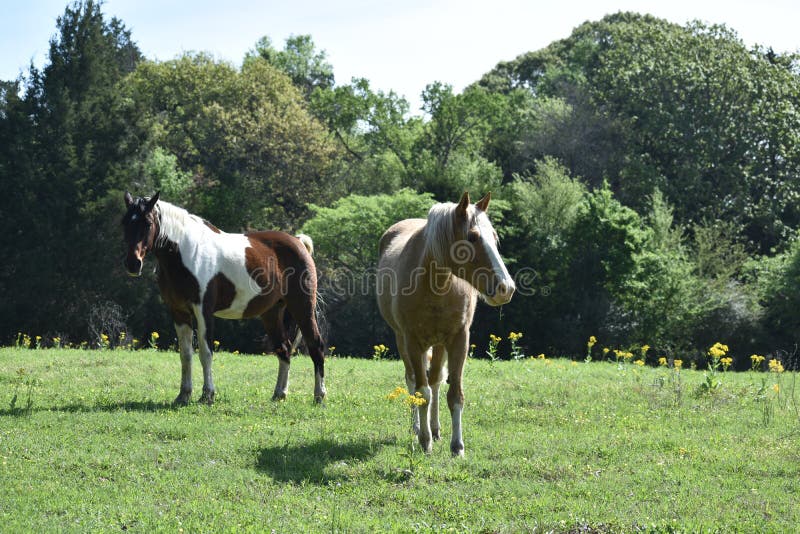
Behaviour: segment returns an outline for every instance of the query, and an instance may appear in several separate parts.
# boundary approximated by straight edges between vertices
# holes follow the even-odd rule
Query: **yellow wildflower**
[[[416,392],[413,396],[408,394],[404,399],[405,404],[411,407],[416,406],[422,406],[427,402],[420,392]]]
[[[645,364],[644,360],[640,359],[633,362],[634,364],[640,366],[644,366]]]
[[[648,345],[646,344],[642,346],[641,349],[642,356],[646,356],[647,353],[651,347]]]
[[[682,360],[678,359],[675,359],[673,362],[674,368],[678,370],[680,370],[682,367]]]
[[[498,343],[503,339],[494,334],[490,334],[490,341],[494,343]]]
[[[596,337],[592,335],[593,336],[590,336],[588,341],[587,344],[589,348],[593,347],[597,342],[597,341]]]
[[[780,392],[780,385],[777,383],[775,383],[772,387],[773,391],[777,394],[781,393]]]
[[[152,339],[156,340],[159,339],[160,336],[158,332],[157,331],[153,331],[151,334]]]
[[[602,351],[605,356],[610,350],[608,347],[604,347]]]
[[[398,386],[390,393],[385,397],[389,400],[393,400],[397,398],[402,395],[408,395],[408,391],[404,388]]]
[[[667,358],[665,357],[660,357],[658,361],[659,365],[662,366],[667,366]]]
[[[220,345],[220,341],[216,340],[214,340],[213,342],[214,350],[217,351]]]
[[[775,359],[771,359],[768,364],[769,370],[770,372],[781,373],[785,370],[782,364],[779,360]]]
[[[708,350],[708,355],[712,357],[713,360],[718,360],[726,355],[729,349],[728,346],[717,342]]]

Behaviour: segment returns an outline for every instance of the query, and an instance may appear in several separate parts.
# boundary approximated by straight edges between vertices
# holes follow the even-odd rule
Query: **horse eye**
[[[476,231],[472,230],[468,232],[467,239],[468,241],[473,243],[477,241],[479,238],[479,233]]]

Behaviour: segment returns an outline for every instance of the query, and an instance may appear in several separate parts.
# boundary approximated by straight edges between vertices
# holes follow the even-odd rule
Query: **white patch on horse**
[[[209,283],[217,274],[223,274],[235,287],[235,297],[227,309],[215,311],[214,316],[227,319],[241,319],[250,301],[262,292],[246,269],[245,252],[250,245],[249,239],[244,235],[213,231],[198,217],[183,209],[160,200],[157,205],[160,229],[159,239],[173,242],[177,245],[183,264],[196,278],[200,289],[200,302],[202,302]]]
[[[478,212],[477,219],[477,224],[480,234],[482,243],[492,264],[493,272],[499,281],[509,287],[514,287],[515,284],[506,267],[500,255],[498,248],[494,230],[486,213]]]

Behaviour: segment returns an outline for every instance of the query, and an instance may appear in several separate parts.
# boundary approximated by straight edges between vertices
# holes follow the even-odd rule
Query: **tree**
[[[351,84],[316,90],[312,95],[310,108],[313,114],[325,124],[343,148],[346,164],[342,166],[338,177],[349,191],[357,191],[367,194],[388,193],[410,183],[411,167],[414,159],[413,148],[421,129],[421,119],[408,117],[408,102],[393,92],[372,91],[368,79],[354,78]]]
[[[559,125],[550,146],[535,136],[526,138],[524,127],[517,139],[533,154],[552,154],[567,164],[571,174],[582,176],[596,187],[604,177],[624,204],[646,210],[646,200],[656,188],[663,192],[681,223],[699,222],[705,219],[724,218],[735,222],[754,247],[767,252],[800,224],[796,207],[800,118],[800,82],[796,56],[781,56],[758,48],[748,50],[734,32],[723,26],[707,26],[696,22],[683,27],[650,16],[621,12],[578,27],[570,37],[500,65],[482,78],[480,84],[492,91],[508,95],[525,90],[536,100],[558,98],[571,109],[551,124]],[[570,147],[570,135],[579,142]]]
[[[6,262],[14,267],[0,271],[0,286],[6,289],[0,311],[5,336],[20,329],[45,333],[55,327],[74,337],[83,337],[89,310],[99,299],[114,293],[116,255],[107,253],[116,242],[116,213],[110,201],[127,178],[127,163],[136,156],[139,146],[138,123],[128,123],[119,112],[122,103],[117,85],[142,57],[126,28],[119,20],[105,21],[99,3],[89,0],[69,5],[57,22],[57,34],[51,39],[47,63],[41,71],[32,66],[28,78],[22,81],[23,97],[17,97],[19,84],[5,85],[0,131],[4,138],[0,160],[10,162],[0,168],[3,206],[0,210],[15,231],[3,237],[2,249],[8,252]],[[52,324],[51,317],[61,318],[57,325]]]
[[[306,99],[310,98],[314,91],[318,89],[330,89],[334,84],[333,68],[327,60],[327,55],[325,51],[317,51],[310,35],[293,35],[286,39],[285,48],[280,51],[274,48],[270,39],[266,36],[262,37],[257,43],[254,50],[249,51],[245,58],[245,65],[259,57],[289,76],[295,86],[301,90]]]
[[[308,215],[306,204],[329,201],[344,193],[328,182],[329,173],[338,156],[322,125],[308,114],[297,91],[286,76],[263,59],[257,58],[246,63],[240,71],[201,54],[192,54],[164,63],[143,62],[129,80],[128,94],[133,106],[128,113],[148,116],[158,123],[156,143],[176,156],[179,170],[192,173],[192,207],[223,228],[238,230],[249,227],[293,229]]]

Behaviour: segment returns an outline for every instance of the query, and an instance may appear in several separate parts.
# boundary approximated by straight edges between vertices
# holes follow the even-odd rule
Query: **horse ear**
[[[476,207],[481,211],[483,212],[487,212],[489,203],[491,198],[491,192],[488,192],[485,196],[476,203]]]
[[[467,210],[470,203],[469,192],[465,191],[462,196],[456,209],[456,213],[461,216],[466,216]]]
[[[126,205],[126,207],[130,207],[133,203],[134,201],[132,196],[130,192],[126,191],[124,196],[124,200]]]
[[[152,211],[159,198],[160,194],[160,190],[148,201],[145,212],[149,212]]]

